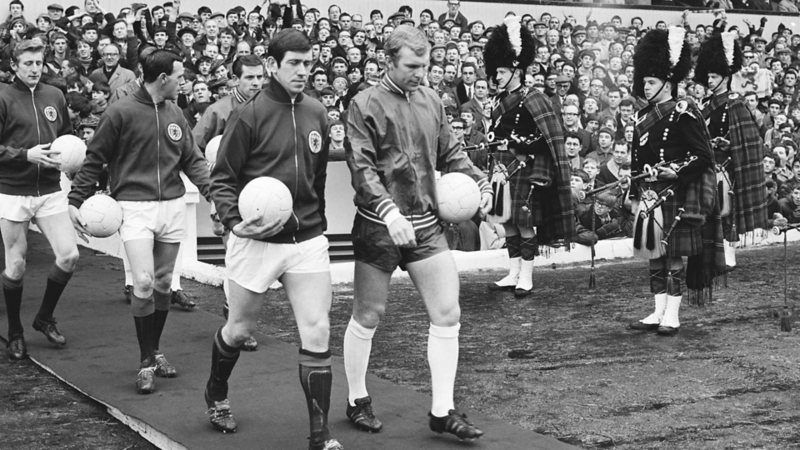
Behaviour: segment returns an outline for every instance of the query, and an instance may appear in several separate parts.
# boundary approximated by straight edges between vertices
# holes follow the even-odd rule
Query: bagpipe
[[[638,209],[634,215],[634,256],[644,259],[657,259],[667,254],[667,247],[666,243],[680,220],[684,208],[679,209],[680,213],[668,231],[663,229],[663,214],[661,206],[670,198],[674,196],[681,183],[676,182],[671,184],[659,192],[645,190],[641,195]],[[698,158],[695,156],[690,156],[681,162],[672,162],[666,165],[677,173]],[[644,166],[644,175],[651,179],[657,177],[659,167],[655,166]]]
[[[691,157],[682,160],[664,161],[660,162],[653,166],[645,165],[643,173],[633,176],[626,176],[616,181],[585,192],[581,191],[578,195],[580,200],[584,200],[585,198],[594,196],[598,194],[615,188],[627,182],[631,183],[646,178],[653,177],[654,172],[657,176],[658,169],[665,167],[671,168],[677,172],[681,168],[687,165],[698,158],[695,156],[690,156]]]

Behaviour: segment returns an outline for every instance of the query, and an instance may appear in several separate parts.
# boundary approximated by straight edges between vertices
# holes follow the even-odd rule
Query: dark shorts
[[[443,230],[439,224],[415,231],[417,246],[412,248],[400,248],[394,244],[386,226],[372,221],[357,214],[354,223],[352,232],[354,253],[355,260],[363,262],[382,270],[392,273],[399,265],[402,270],[406,270],[406,264],[424,260],[449,249]]]

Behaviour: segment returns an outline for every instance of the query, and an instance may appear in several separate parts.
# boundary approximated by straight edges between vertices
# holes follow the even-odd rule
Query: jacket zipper
[[[293,97],[292,102],[292,115],[294,131],[294,148],[295,170],[295,197],[298,193],[299,168],[298,155],[297,127],[295,113],[295,100]],[[297,230],[298,232],[300,227],[299,218],[295,215],[294,205],[292,209],[292,214],[297,224]],[[297,243],[295,231],[294,233],[293,231],[292,236],[294,243]]]
[[[162,197],[161,186],[160,163],[160,126],[158,110],[158,105],[154,102],[154,109],[155,107],[157,130],[156,129],[157,147],[157,174],[158,196],[158,200],[161,201]]]
[[[41,145],[41,135],[38,114],[36,107],[35,98],[35,91],[31,89],[31,96],[33,108],[34,115],[36,120],[37,132],[37,145]],[[41,196],[40,191],[40,183],[41,166],[37,164],[37,181],[36,179],[37,196]]]

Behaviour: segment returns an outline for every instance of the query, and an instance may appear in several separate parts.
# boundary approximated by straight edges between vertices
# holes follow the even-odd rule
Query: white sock
[[[663,319],[660,324],[662,326],[676,328],[680,327],[679,317],[679,313],[680,305],[682,300],[682,296],[673,296],[669,295],[667,298],[667,302],[665,311]]]
[[[122,245],[121,254],[123,261],[124,270],[125,278],[125,286],[133,286],[132,274],[129,260],[125,251],[124,247]]]
[[[366,376],[372,345],[372,341],[376,328],[369,329],[362,326],[351,316],[344,338],[343,349],[344,363],[349,390],[348,401],[351,406],[355,406],[355,400],[361,398],[368,396],[366,385]]]
[[[431,324],[429,329],[428,350],[428,360],[431,372],[432,400],[431,413],[437,417],[447,416],[450,410],[455,409],[453,397],[454,393],[454,387],[459,355],[459,343],[458,339],[460,324],[449,327],[441,327]]]
[[[642,323],[647,324],[658,324],[662,321],[667,304],[667,293],[655,294],[655,308],[653,313],[644,319],[641,320]]]

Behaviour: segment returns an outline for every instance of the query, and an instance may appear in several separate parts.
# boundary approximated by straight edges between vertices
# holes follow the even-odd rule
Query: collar
[[[390,92],[398,95],[402,95],[407,97],[407,93],[394,82],[387,74],[383,76],[381,80],[380,85]]]
[[[272,77],[263,89],[268,93],[271,98],[280,103],[290,104],[294,103],[296,104],[301,102],[306,94],[300,92],[295,98],[293,102],[291,96],[288,92],[282,85],[273,78]]]
[[[41,84],[41,79],[40,77],[40,82],[32,89],[23,82],[20,78],[16,77],[11,85],[19,90],[26,92],[34,91],[38,91],[42,88],[40,86]]]
[[[233,89],[233,95],[238,103],[244,103],[246,100],[243,95],[239,92],[238,87],[237,87]]]

